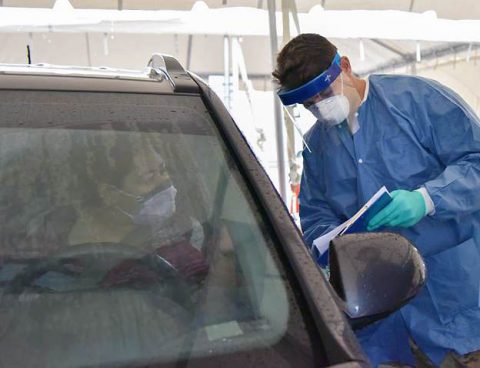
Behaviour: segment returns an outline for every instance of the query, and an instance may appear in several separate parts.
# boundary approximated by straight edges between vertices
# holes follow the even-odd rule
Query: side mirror
[[[425,265],[422,258],[415,247],[406,239],[398,234],[388,233],[360,233],[345,235],[332,240],[329,251],[330,269],[330,281],[333,287],[345,304],[345,312],[350,318],[353,328],[359,328],[385,317],[406,303],[417,294],[425,283],[426,275]]]

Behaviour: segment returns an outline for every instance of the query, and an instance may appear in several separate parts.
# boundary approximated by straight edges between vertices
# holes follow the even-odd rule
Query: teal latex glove
[[[424,198],[421,193],[416,191],[396,190],[391,193],[393,200],[383,209],[372,218],[368,223],[367,230],[371,231],[383,226],[394,227],[400,227],[407,228],[412,226],[419,222],[426,214],[426,206]]]

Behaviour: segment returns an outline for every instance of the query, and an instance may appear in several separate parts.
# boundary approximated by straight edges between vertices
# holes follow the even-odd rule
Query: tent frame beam
[[[422,52],[422,61],[426,61],[448,56],[467,51],[480,47],[480,44],[462,43],[456,44],[447,44],[447,45],[438,47]],[[370,69],[358,72],[359,76],[365,76],[374,73],[389,71],[396,68],[406,67],[417,63],[417,52],[415,51],[410,53],[406,54],[399,58]]]
[[[382,41],[378,39],[370,39],[370,41],[378,45],[399,56],[404,59],[406,58],[406,55],[395,48]]]
[[[187,52],[186,65],[186,69],[189,70],[190,70],[191,66],[192,53],[193,41],[193,36],[191,33],[189,36],[188,34]]]
[[[409,8],[409,12],[412,12],[413,11],[414,3],[415,5],[415,0],[411,0]]]

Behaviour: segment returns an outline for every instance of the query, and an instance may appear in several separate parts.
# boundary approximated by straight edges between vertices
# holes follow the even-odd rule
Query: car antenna
[[[30,45],[27,45],[27,52],[28,64],[31,65],[31,54]]]

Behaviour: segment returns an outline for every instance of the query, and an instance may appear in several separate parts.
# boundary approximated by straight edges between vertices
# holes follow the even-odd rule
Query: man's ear
[[[352,71],[350,62],[347,56],[342,56],[340,60],[340,64],[342,71],[348,75],[351,75]]]

